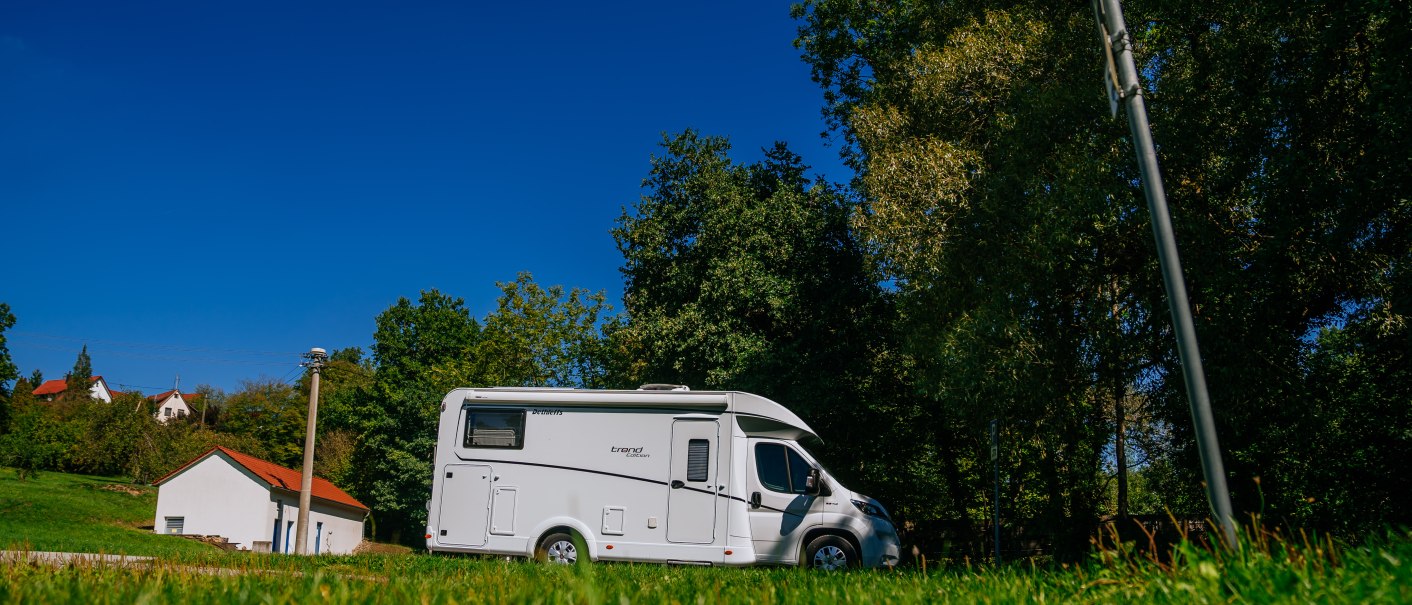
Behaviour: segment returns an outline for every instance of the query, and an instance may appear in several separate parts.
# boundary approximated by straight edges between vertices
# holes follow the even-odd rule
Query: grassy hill
[[[169,536],[154,535],[151,531],[156,505],[156,489],[119,479],[47,472],[21,482],[13,470],[0,467],[0,549],[128,554],[133,555],[171,555],[213,552],[213,547],[190,540]]]

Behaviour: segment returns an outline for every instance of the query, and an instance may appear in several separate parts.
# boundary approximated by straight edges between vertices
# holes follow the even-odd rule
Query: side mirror
[[[761,507],[761,493],[757,491],[751,494],[750,499],[750,504],[752,509],[757,509]]]
[[[809,470],[807,476],[805,483],[805,494],[812,496],[819,496],[822,490],[821,472],[819,468],[815,467]]]

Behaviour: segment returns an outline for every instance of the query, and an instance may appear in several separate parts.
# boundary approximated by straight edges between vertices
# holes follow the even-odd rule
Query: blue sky
[[[4,0],[0,6],[0,253],[6,268],[0,294],[19,320],[7,334],[12,357],[24,374],[40,368],[48,379],[62,377],[86,342],[97,371],[116,388],[163,391],[180,375],[183,391],[203,382],[231,390],[245,378],[291,379],[303,350],[370,345],[374,317],[398,299],[432,287],[463,298],[478,318],[494,308],[497,282],[530,270],[538,282],[601,290],[620,308],[621,259],[608,232],[623,209],[635,201],[662,133],[690,128],[731,137],[737,161],[754,161],[771,141],[784,140],[830,181],[847,180],[834,148],[820,139],[822,95],[792,45],[796,26],[785,2],[516,3],[202,2]]]

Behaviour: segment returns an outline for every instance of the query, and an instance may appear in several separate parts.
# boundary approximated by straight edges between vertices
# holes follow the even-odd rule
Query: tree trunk
[[[1116,429],[1115,434],[1115,462],[1117,477],[1117,515],[1120,519],[1128,517],[1128,498],[1127,465],[1125,449],[1125,388],[1120,384],[1114,391],[1114,409]]]

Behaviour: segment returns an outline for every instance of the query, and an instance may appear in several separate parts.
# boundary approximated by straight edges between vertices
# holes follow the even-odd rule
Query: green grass
[[[141,525],[151,526],[155,512],[156,489],[119,479],[50,472],[45,472],[21,482],[12,469],[0,468],[0,548],[74,552],[115,553],[138,555],[167,555],[215,551],[211,546],[176,537],[155,535],[148,529],[139,529]],[[114,489],[139,490],[137,496]]]
[[[371,603],[894,603],[1243,602],[1266,603],[1412,603],[1412,542],[1405,535],[1383,544],[1345,550],[1334,558],[1302,545],[1221,557],[1187,547],[1175,566],[1139,561],[1084,565],[1074,569],[1029,568],[1024,565],[968,569],[875,571],[823,574],[794,569],[720,569],[671,567],[656,565],[595,565],[579,570],[530,563],[417,555],[300,558],[242,553],[176,557],[149,568],[121,569],[100,565],[70,566],[59,570],[23,565],[0,568],[0,603],[273,603],[294,602]],[[233,571],[227,575],[210,574],[212,567]]]
[[[1170,561],[1149,560],[1119,549],[1096,554],[1090,562],[1066,568],[1015,565],[819,574],[792,568],[721,569],[617,564],[567,568],[486,559],[429,556],[424,554],[300,557],[223,552],[190,542],[196,549],[167,548],[175,538],[148,535],[150,543],[125,534],[112,540],[82,536],[93,531],[138,531],[125,526],[152,514],[151,494],[137,497],[98,490],[108,479],[47,474],[37,482],[22,484],[0,481],[0,519],[0,541],[13,541],[15,503],[28,496],[33,508],[89,507],[79,515],[88,521],[83,531],[67,531],[68,523],[45,524],[44,513],[24,512],[46,541],[34,543],[53,551],[63,544],[105,544],[107,548],[78,548],[82,550],[159,555],[158,562],[125,569],[103,564],[79,564],[56,568],[25,564],[0,566],[0,604],[7,603],[493,603],[1042,603],[1095,602],[1412,603],[1412,536],[1402,531],[1358,547],[1344,547],[1296,536],[1276,536],[1263,532],[1247,540],[1239,552],[1210,552],[1188,545],[1178,547]],[[125,520],[104,521],[105,515],[121,509]]]

